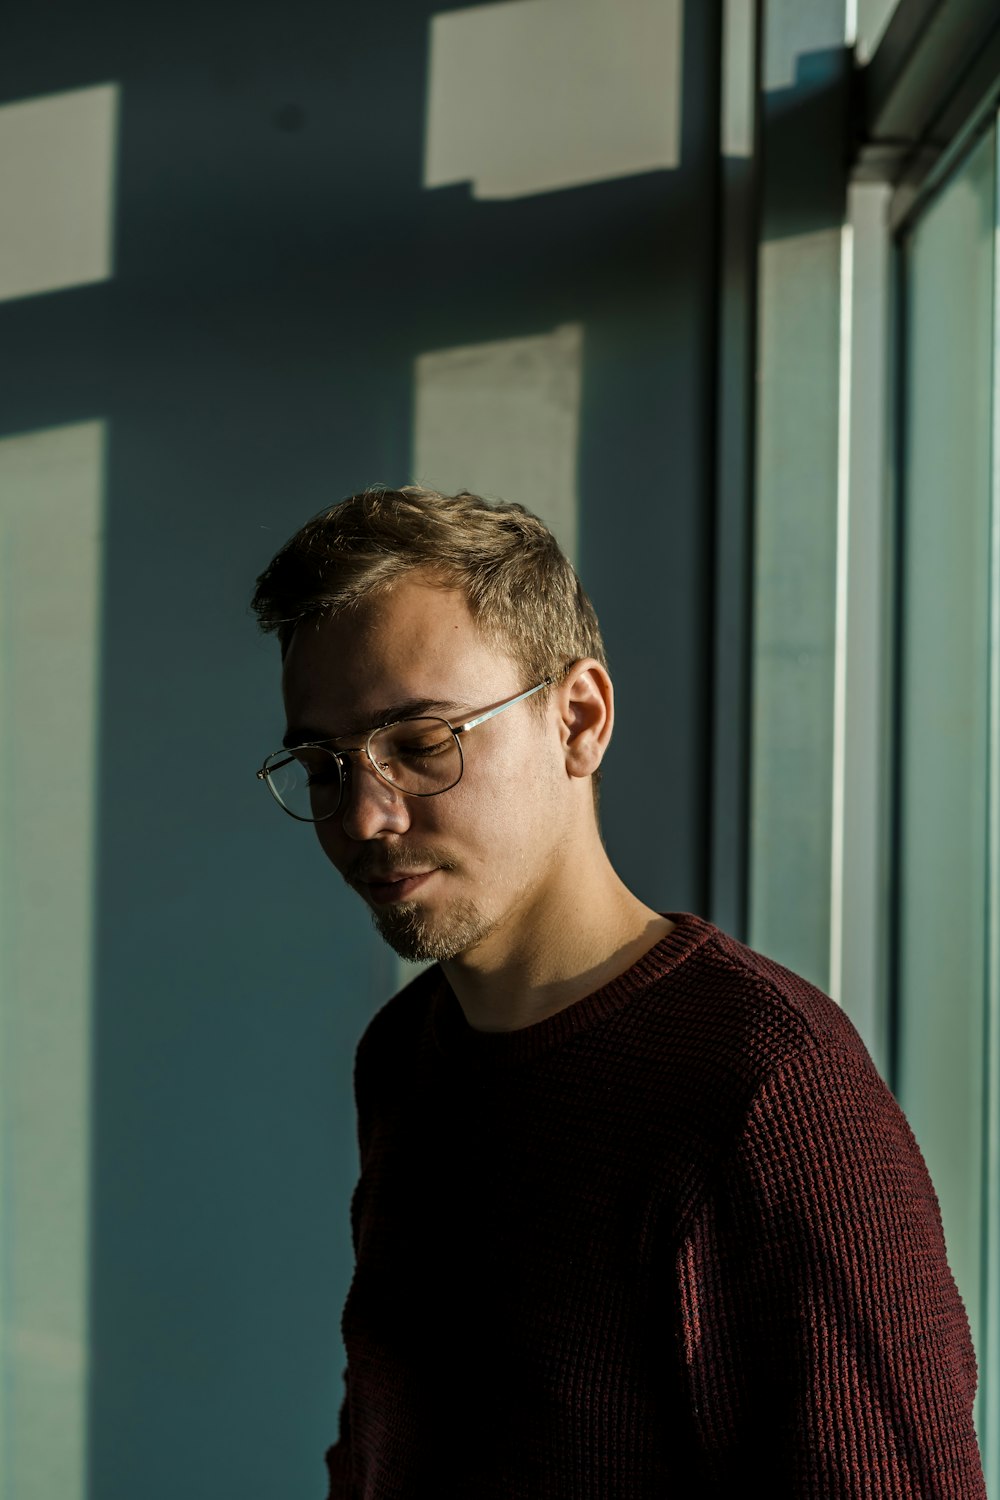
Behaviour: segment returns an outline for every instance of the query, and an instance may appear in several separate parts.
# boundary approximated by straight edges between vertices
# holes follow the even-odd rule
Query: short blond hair
[[[465,490],[451,496],[413,485],[395,489],[373,487],[351,496],[310,520],[282,547],[258,579],[252,605],[262,630],[277,634],[284,656],[295,630],[310,617],[334,616],[350,610],[417,568],[425,571],[442,586],[460,588],[481,631],[518,663],[526,688],[561,672],[574,660],[590,656],[608,665],[596,613],[573,568],[544,523],[519,504],[493,503]]]

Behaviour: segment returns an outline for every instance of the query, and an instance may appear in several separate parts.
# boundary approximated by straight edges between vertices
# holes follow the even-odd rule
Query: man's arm
[[[373,1056],[378,1028],[376,1017],[363,1034],[356,1050],[353,1073],[359,1163],[363,1167],[369,1139],[373,1109],[373,1088],[379,1073],[380,1064]],[[352,1471],[350,1409],[350,1366],[344,1370],[345,1395],[340,1410],[338,1440],[326,1452],[325,1459],[329,1477],[328,1500],[350,1500]],[[356,1263],[359,1238],[359,1197],[357,1187],[352,1195],[350,1208],[352,1249]]]
[[[678,1257],[684,1345],[696,1433],[709,1470],[721,1481],[760,1476],[769,1495],[834,1500],[986,1500],[972,1417],[976,1370],[967,1319],[947,1263],[937,1200],[915,1141],[895,1101],[861,1052],[817,1047],[790,1060],[760,1088],[718,1190],[692,1224]]]
[[[350,1500],[350,1456],[349,1405],[346,1393],[340,1411],[339,1433],[338,1442],[328,1449],[325,1456],[329,1482],[327,1500]],[[347,1371],[345,1371],[345,1387],[347,1379]]]

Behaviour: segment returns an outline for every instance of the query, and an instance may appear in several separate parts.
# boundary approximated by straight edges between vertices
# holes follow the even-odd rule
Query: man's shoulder
[[[817,984],[773,959],[716,929],[711,942],[706,945],[706,957],[721,986],[731,984],[754,999],[761,1019],[779,1025],[779,1030],[820,1043],[856,1045],[860,1038],[843,1009]]]
[[[358,1043],[357,1056],[359,1068],[369,1065],[383,1067],[395,1057],[411,1058],[428,1029],[431,1011],[446,982],[439,965],[435,964],[417,973],[406,985],[383,1004],[368,1023]]]
[[[700,938],[661,995],[665,1015],[672,1016],[675,1037],[679,1032],[698,1055],[714,1054],[718,1062],[727,1057],[744,1079],[762,1079],[779,1069],[794,1056],[813,1051],[849,1052],[868,1062],[867,1050],[848,1016],[818,985],[701,919],[679,914],[677,919],[697,924]]]
[[[687,1162],[692,1182],[708,1183],[721,1157],[730,1157],[761,1100],[790,1100],[809,1078],[822,1090],[827,1079],[851,1078],[879,1109],[886,1092],[858,1033],[841,1008],[815,984],[699,918],[680,914],[675,945],[684,945],[677,962],[649,980],[636,995],[638,1005],[623,1010],[613,1049],[603,1048],[602,1065],[616,1080],[615,1098],[627,1097],[630,1116],[643,1120],[642,1134],[651,1152]]]

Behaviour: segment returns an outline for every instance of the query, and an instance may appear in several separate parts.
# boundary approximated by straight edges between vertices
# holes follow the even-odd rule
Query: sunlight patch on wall
[[[472,180],[476,198],[508,198],[678,166],[680,151],[682,0],[505,0],[501,3],[444,12],[431,18],[424,186],[434,187]]]
[[[720,119],[720,148],[722,156],[732,159],[749,159],[753,156],[756,112],[755,13],[746,0],[723,0],[722,29],[722,93]]]
[[[545,334],[447,349],[418,356],[415,369],[414,471],[417,481],[449,493],[462,488],[522,504],[540,516],[555,533],[568,557],[575,559],[577,543],[577,464],[583,353],[583,328],[570,323]]]
[[[899,4],[899,0],[855,0],[856,8],[856,36],[858,61],[867,62],[875,53]]]
[[[0,440],[0,903],[0,1357],[0,1493],[24,1500],[84,1500],[86,1465],[89,1139],[96,751],[98,711],[104,426],[95,422]]]
[[[568,324],[544,334],[466,346],[419,355],[414,370],[414,477],[418,482],[447,493],[463,489],[525,505],[551,528],[569,559],[576,561],[578,537],[577,465],[584,342],[582,325]],[[401,987],[427,966],[397,959],[397,984]]]
[[[107,279],[113,271],[113,198],[118,86],[108,84],[0,106],[0,202],[4,227],[0,236],[0,301]]]

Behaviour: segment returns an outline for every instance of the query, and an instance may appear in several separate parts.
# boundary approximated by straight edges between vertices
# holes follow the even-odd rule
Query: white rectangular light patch
[[[0,106],[0,301],[108,279],[113,271],[113,210],[118,86],[106,84]]]
[[[682,0],[504,0],[500,3],[444,12],[431,18],[427,127],[423,186],[427,188],[471,180],[476,198],[493,199],[528,195],[679,165],[680,148]]]
[[[94,939],[96,789],[104,490],[104,423],[93,422],[0,440],[0,865],[0,1369],[0,1471],[4,1495],[84,1500],[87,1469],[88,1336],[92,990]]]
[[[568,558],[575,559],[578,527],[577,470],[583,354],[583,328],[569,323],[544,334],[456,347],[419,355],[415,367],[414,471],[417,481],[448,493],[463,488],[523,505],[540,516],[553,531]]]

